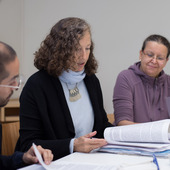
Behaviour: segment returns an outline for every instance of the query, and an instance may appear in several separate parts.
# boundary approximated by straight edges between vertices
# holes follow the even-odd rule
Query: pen
[[[157,170],[160,170],[158,162],[156,157],[154,153],[153,155],[153,163],[157,166]]]

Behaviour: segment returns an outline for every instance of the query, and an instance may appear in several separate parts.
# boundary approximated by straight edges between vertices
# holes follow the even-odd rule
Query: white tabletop
[[[142,156],[130,155],[126,155],[107,153],[101,153],[97,152],[93,153],[80,153],[76,152],[60,159],[52,162],[51,167],[51,169],[64,170],[88,170],[86,169],[93,170],[137,170],[157,170],[157,169],[156,165],[152,162],[153,158],[152,157]],[[170,170],[170,159],[168,158],[157,158],[159,164],[160,170]],[[28,169],[35,170],[44,170],[44,168],[40,165],[32,165],[25,168],[22,168],[22,170],[30,170]]]

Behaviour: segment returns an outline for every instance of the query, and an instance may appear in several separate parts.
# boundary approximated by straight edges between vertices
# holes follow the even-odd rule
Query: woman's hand
[[[74,151],[77,152],[83,152],[87,153],[92,151],[93,150],[103,146],[107,144],[106,140],[105,139],[91,138],[96,135],[97,132],[95,131],[93,132],[92,132],[84,136],[78,138],[74,140]]]
[[[38,163],[38,160],[36,156],[35,155],[34,151],[33,146],[25,153],[24,153],[23,157],[23,161],[27,164],[31,164]],[[46,164],[50,164],[50,163],[53,159],[53,155],[51,151],[52,150],[45,149],[40,146],[39,144],[37,147],[37,148],[40,153],[41,154],[43,159],[45,163]]]

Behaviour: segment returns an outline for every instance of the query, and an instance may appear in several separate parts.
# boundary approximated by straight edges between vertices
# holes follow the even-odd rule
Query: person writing
[[[5,43],[0,41],[0,107],[1,107],[5,106],[8,102],[14,91],[15,90],[19,88],[19,61],[17,57],[16,53],[12,47]],[[29,164],[38,163],[38,159],[36,157],[34,153],[33,147],[31,147],[24,153],[20,152],[16,152],[11,156],[6,156],[0,155],[0,169],[3,170],[10,170],[20,168],[24,166]],[[36,146],[42,156],[46,164],[50,164],[53,158],[53,155],[50,150],[46,149],[44,149],[40,146]],[[2,140],[1,137],[0,135],[0,140]]]
[[[169,59],[170,49],[170,45],[168,40],[164,37],[160,35],[154,35],[156,34],[148,36],[143,43],[142,49],[141,49],[139,57],[140,61],[131,66],[126,70],[123,71],[118,75],[116,83],[114,88],[113,101],[115,117],[115,121],[116,125],[127,125],[137,123],[141,123],[160,120],[169,118],[168,111],[166,104],[167,97],[170,97],[170,76],[166,74],[163,70],[167,63]]]
[[[92,42],[90,27],[85,20],[78,18],[70,17],[62,19],[53,26],[50,32],[42,43],[40,49],[35,54],[34,64],[39,71],[32,75],[28,80],[22,91],[20,99],[20,149],[23,151],[27,150],[33,142],[38,145],[51,149],[54,155],[54,159],[60,158],[73,152],[89,152],[107,144],[106,140],[102,138],[105,127],[113,126],[108,121],[106,113],[103,106],[103,102],[102,93],[99,81],[95,74],[97,69],[97,63],[93,53],[93,40]]]

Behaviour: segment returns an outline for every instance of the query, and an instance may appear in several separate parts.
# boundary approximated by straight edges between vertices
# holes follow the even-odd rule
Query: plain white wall
[[[22,8],[22,0],[0,0],[0,41],[3,41],[9,44],[16,50],[19,55],[20,57],[21,55],[21,35],[22,29],[21,24],[23,21],[21,12]]]
[[[21,40],[18,40],[19,43],[22,42],[20,51],[23,51],[21,61],[22,59],[22,71],[26,76],[27,78],[36,71],[37,71],[33,65],[34,53],[39,47],[41,43],[49,32],[52,26],[59,20],[63,18],[72,16],[86,19],[91,26],[92,30],[92,37],[95,44],[95,55],[99,63],[99,67],[97,75],[100,80],[103,92],[104,101],[104,105],[107,113],[113,113],[112,101],[113,89],[118,73],[124,69],[126,69],[135,62],[138,61],[139,52],[144,39],[151,34],[160,34],[166,37],[170,40],[170,24],[169,20],[170,12],[170,0],[22,0],[23,6],[21,5],[22,22],[21,23]],[[170,73],[169,62],[164,70],[168,73]],[[5,1],[7,0],[0,0]],[[19,0],[12,0],[17,1]]]
[[[22,63],[23,45],[23,41],[22,43],[23,37],[23,30],[22,26],[23,20],[23,1],[21,0],[0,0],[0,41],[2,41],[6,43],[11,45],[15,50],[21,63]],[[15,92],[12,98],[17,98],[20,94],[21,90]],[[22,67],[20,70],[21,70],[22,73]]]

